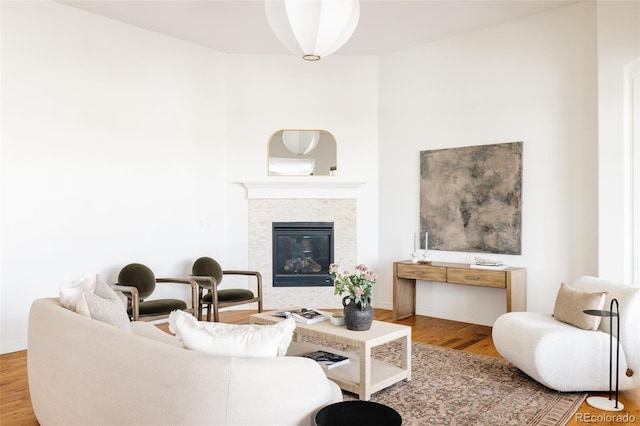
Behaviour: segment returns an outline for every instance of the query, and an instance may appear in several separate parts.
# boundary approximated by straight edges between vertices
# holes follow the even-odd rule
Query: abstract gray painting
[[[428,232],[428,250],[436,250],[512,254],[521,254],[521,218],[523,141],[497,144],[425,151],[420,151],[420,209],[421,247],[424,247],[425,232]]]

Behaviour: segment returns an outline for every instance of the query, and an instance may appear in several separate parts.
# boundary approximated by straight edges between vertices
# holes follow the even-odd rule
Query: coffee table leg
[[[411,335],[409,331],[409,334],[405,336],[401,339],[401,348],[402,368],[407,370],[407,381],[411,381]]]
[[[369,401],[371,396],[371,349],[372,348],[365,344],[360,347],[360,368],[359,399],[365,401]]]

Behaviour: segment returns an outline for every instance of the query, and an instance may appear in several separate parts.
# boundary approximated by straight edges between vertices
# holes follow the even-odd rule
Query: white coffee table
[[[308,325],[297,322],[295,332],[297,336],[290,345],[287,355],[298,356],[323,348],[321,346],[299,341],[299,336],[307,336],[352,346],[358,349],[358,354],[342,352],[332,349],[325,349],[350,357],[349,363],[325,371],[328,377],[339,385],[341,389],[357,394],[360,400],[368,401],[372,393],[376,392],[402,380],[411,380],[411,327],[374,320],[370,331],[355,331],[347,330],[345,326],[335,326],[328,321]],[[388,343],[397,339],[401,339],[401,361],[399,366],[373,359],[370,352],[373,347]],[[250,323],[270,325],[284,320],[266,312],[250,315]]]

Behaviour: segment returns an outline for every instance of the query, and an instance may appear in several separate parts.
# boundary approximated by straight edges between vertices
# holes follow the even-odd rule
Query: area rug
[[[412,342],[412,378],[410,382],[402,381],[373,394],[370,400],[392,407],[401,414],[404,426],[423,425],[536,425],[540,426],[565,425],[571,418],[587,395],[586,393],[561,393],[545,387],[530,378],[504,359],[465,352],[422,343]],[[400,345],[395,343],[373,348],[372,357],[399,365]],[[353,351],[347,346],[306,338],[304,339],[343,351]],[[355,394],[343,391],[345,401],[357,399]]]

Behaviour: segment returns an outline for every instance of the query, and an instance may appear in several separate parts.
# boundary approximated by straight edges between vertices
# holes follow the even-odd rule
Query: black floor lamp
[[[584,310],[583,312],[588,315],[604,317],[609,317],[610,321],[610,340],[609,385],[609,398],[597,396],[590,397],[586,400],[589,405],[600,410],[611,411],[620,411],[625,407],[618,399],[619,356],[619,348],[620,344],[619,340],[620,318],[619,308],[617,299],[613,298],[611,302],[609,311],[603,310]],[[613,318],[617,318],[617,333],[616,364],[616,379],[615,400],[612,399],[612,369],[613,365],[612,358],[613,345],[612,340]],[[615,312],[614,309],[614,301],[615,303]]]

